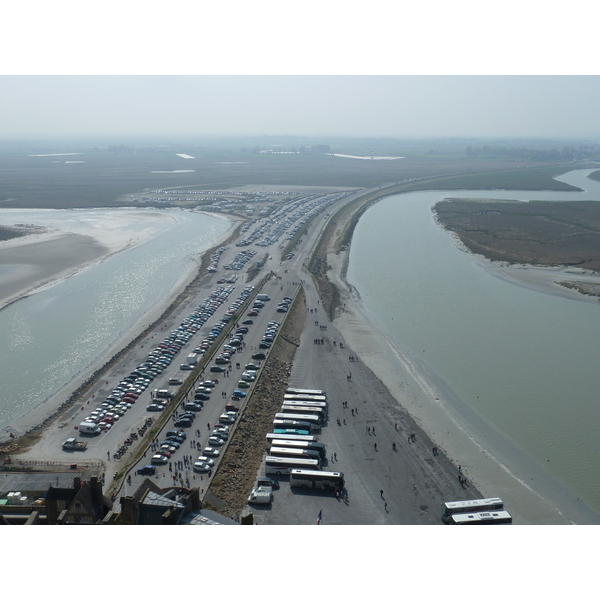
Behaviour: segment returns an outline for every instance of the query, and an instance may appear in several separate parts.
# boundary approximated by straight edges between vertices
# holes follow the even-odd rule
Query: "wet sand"
[[[52,233],[36,233],[0,244],[0,303],[0,309],[15,301],[58,281],[74,274],[86,266],[112,253],[110,247],[87,235],[67,232],[54,232]]]

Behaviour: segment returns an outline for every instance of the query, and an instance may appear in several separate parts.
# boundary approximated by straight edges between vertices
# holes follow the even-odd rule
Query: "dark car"
[[[145,466],[137,469],[137,473],[140,475],[154,475],[156,472],[156,468],[152,465],[147,465]]]
[[[257,353],[252,355],[252,359],[259,360],[264,360],[266,357],[267,356],[263,353]]]
[[[181,437],[182,436],[169,435],[166,437],[166,441],[169,442],[173,441],[178,443],[181,444],[185,441],[185,438]]]
[[[269,342],[264,341],[260,343],[259,346],[260,349],[268,349],[271,347],[271,343]]]
[[[184,418],[180,418],[176,421],[175,421],[174,425],[178,427],[184,427],[188,428],[192,426],[192,422],[193,423],[191,419]]]
[[[257,483],[257,487],[270,487],[276,490],[280,488],[280,486],[279,482],[270,478],[262,477],[263,478],[259,478]]]
[[[251,319],[245,319],[247,320],[242,321],[242,325],[249,325],[253,324],[253,320]]]
[[[166,437],[172,436],[176,436],[181,437],[185,439],[188,435],[186,433],[180,430],[170,430],[166,432]]]
[[[210,367],[210,372],[221,372],[219,373],[225,372],[226,369],[224,367],[216,365]]]
[[[206,394],[202,393],[196,392],[193,399],[201,401],[206,401],[210,399],[210,396]]]

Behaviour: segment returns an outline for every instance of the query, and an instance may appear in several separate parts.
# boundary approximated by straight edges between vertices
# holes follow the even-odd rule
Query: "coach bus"
[[[291,406],[284,403],[280,409],[280,413],[285,413],[293,416],[298,414],[305,415],[313,415],[318,417],[321,425],[325,419],[325,414],[322,408],[317,407],[303,406]]]
[[[309,450],[314,450],[318,452],[321,458],[326,458],[326,448],[325,444],[318,442],[306,441],[298,439],[292,440],[275,438],[267,441],[267,450],[274,446],[292,448],[299,448]]]
[[[312,459],[321,461],[321,456],[319,451],[302,448],[298,448],[272,445],[269,451],[269,456],[279,456],[289,458],[296,458],[294,457]]]
[[[310,434],[312,428],[311,423],[305,421],[301,421],[293,419],[287,419],[275,418],[273,422],[274,432],[277,428],[278,430],[285,429],[292,429],[298,431],[306,431],[307,434]]]
[[[279,436],[287,436],[291,435],[295,437],[301,436],[309,438],[310,437],[316,437],[311,435],[310,434],[310,428],[306,430],[302,429],[302,430],[299,429],[285,428],[285,426],[276,425],[274,424],[273,434]]]
[[[314,442],[318,442],[318,437],[310,435],[284,434],[271,433],[267,433],[266,436],[267,444],[267,448],[270,447],[271,442],[276,439],[283,440],[293,440]]]
[[[491,511],[504,510],[503,501],[499,498],[488,498],[484,499],[479,499],[460,501],[446,502],[441,505],[441,515],[443,523],[450,523],[452,515],[463,513],[473,513],[485,511]]]
[[[512,516],[506,511],[499,511],[495,512],[458,513],[451,516],[450,523],[458,525],[484,525],[507,524],[512,524]]]
[[[326,396],[326,392],[324,390],[308,389],[290,388],[292,387],[286,389],[286,394],[290,394],[311,395],[315,395]]]
[[[321,408],[326,415],[328,411],[328,406],[327,402],[322,401],[302,400],[288,400],[284,399],[283,405],[288,406],[299,406],[306,407]]]
[[[288,475],[292,469],[297,469],[320,470],[320,461],[314,459],[298,458],[289,458],[270,456],[265,457],[265,475]]]
[[[298,469],[292,469],[290,472],[290,486],[311,489],[330,489],[336,491],[342,491],[345,485],[344,478],[344,474],[340,472],[333,472],[316,470]]]
[[[313,433],[319,433],[321,428],[321,419],[317,416],[309,414],[302,413],[298,414],[282,413],[275,413],[275,420],[292,420],[296,422],[305,423],[310,424],[310,431]]]
[[[286,393],[284,396],[284,401],[290,400],[307,401],[316,401],[323,402],[327,403],[327,398],[323,395],[313,395],[297,394],[293,394]]]

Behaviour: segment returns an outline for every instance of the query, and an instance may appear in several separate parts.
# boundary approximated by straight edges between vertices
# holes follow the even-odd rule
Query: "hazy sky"
[[[600,120],[596,114],[600,105],[600,76],[372,76],[0,76],[0,136],[4,138],[17,136],[97,134],[322,135],[411,137],[420,136],[512,136],[600,138]]]
[[[353,4],[343,0],[303,0],[212,3],[193,0],[171,0],[167,3],[109,0],[99,3],[82,3],[75,0],[54,0],[50,3],[7,3],[3,8],[3,31],[0,42],[0,138],[19,136],[97,134],[236,135],[447,136],[600,137],[600,79],[597,64],[597,23],[591,16],[589,0],[571,0],[568,10],[549,10],[537,0],[506,0],[500,5],[472,0],[397,4],[384,0]]]

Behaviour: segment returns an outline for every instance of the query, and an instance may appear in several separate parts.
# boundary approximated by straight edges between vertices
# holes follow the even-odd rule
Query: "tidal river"
[[[566,298],[525,287],[493,275],[485,266],[486,262],[457,248],[450,235],[435,223],[431,206],[446,197],[530,200],[600,200],[600,184],[586,178],[591,171],[574,171],[558,178],[585,191],[581,192],[434,191],[394,195],[372,206],[359,221],[352,241],[347,279],[358,290],[365,313],[405,352],[453,396],[496,427],[519,448],[596,511],[600,511],[600,437],[597,432],[600,421],[600,373],[596,351],[600,337],[600,303]]]
[[[230,227],[229,220],[209,215],[176,210],[164,210],[149,224],[147,214],[139,210],[139,219],[135,218],[135,211],[129,211],[127,221],[122,211],[21,211],[18,221],[61,228],[61,221],[84,220],[85,224],[77,229],[81,234],[98,227],[114,230],[125,227],[121,234],[137,236],[143,229],[143,242],[53,286],[14,303],[0,311],[0,338],[2,346],[2,359],[0,363],[0,378],[2,382],[2,395],[0,399],[0,431],[56,393],[74,377],[97,360],[99,356],[115,345],[135,328],[150,324],[149,313],[183,283],[186,276],[199,261],[201,253],[213,245]]]

